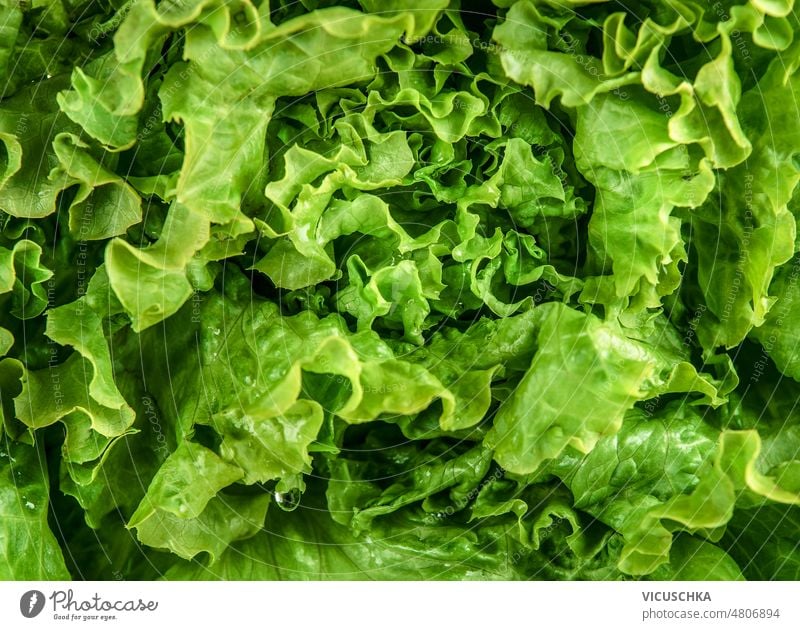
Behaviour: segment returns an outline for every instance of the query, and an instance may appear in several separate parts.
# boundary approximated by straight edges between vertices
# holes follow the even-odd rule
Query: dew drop
[[[273,496],[278,507],[285,511],[294,511],[300,504],[302,494],[299,489],[294,488],[284,492],[275,492]]]

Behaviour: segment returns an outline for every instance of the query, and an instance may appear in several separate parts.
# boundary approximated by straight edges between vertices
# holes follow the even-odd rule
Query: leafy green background
[[[800,542],[800,262],[796,234],[800,169],[800,23],[792,0],[705,1],[395,0],[388,1],[266,0],[0,0],[0,407],[0,579],[800,579]]]

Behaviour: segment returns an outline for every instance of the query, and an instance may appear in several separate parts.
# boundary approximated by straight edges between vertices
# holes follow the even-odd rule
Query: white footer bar
[[[162,582],[78,582],[70,583],[0,582],[0,628],[108,628],[113,630],[174,627],[230,630],[243,628],[351,630],[425,630],[433,628],[534,630],[540,628],[612,628],[616,630],[631,628],[768,628],[800,628],[800,584],[796,582],[703,583],[599,582],[456,583],[452,582],[321,582],[311,583],[289,582]]]

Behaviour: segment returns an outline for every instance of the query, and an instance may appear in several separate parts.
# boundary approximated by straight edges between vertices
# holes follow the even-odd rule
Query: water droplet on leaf
[[[300,504],[302,494],[299,489],[294,488],[284,492],[275,492],[273,496],[276,503],[283,511],[294,511]]]

